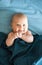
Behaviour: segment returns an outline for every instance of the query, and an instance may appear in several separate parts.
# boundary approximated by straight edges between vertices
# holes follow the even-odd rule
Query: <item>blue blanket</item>
[[[0,32],[0,65],[34,65],[32,64],[36,61],[34,60],[38,60],[37,59],[42,57],[42,35],[38,36],[40,35],[34,35],[34,41],[32,43],[28,43],[23,40],[19,38],[15,39],[15,40],[12,46],[8,47],[6,46],[5,41],[7,38],[7,34]]]

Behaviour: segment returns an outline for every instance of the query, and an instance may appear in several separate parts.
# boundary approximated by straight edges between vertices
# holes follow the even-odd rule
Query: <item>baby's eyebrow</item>
[[[17,23],[17,25],[21,25],[20,23]],[[24,24],[23,24],[24,27],[26,25]]]
[[[21,23],[16,23],[19,25],[21,25]]]

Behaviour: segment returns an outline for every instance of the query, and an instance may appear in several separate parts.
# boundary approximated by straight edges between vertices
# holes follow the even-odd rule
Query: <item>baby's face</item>
[[[12,24],[12,28],[13,32],[18,32],[22,34],[26,32],[27,32],[28,28],[27,18],[25,17],[23,18],[16,18],[14,19],[13,17]]]

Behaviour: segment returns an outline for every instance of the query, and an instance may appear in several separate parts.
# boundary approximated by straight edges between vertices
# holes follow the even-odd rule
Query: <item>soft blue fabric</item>
[[[1,51],[0,56],[0,65],[33,65],[31,64],[36,65],[42,65],[42,34],[41,36],[37,35],[34,35],[34,41],[32,43],[28,43],[23,40],[19,38],[15,39],[12,46],[7,46],[5,43],[6,37],[7,39],[7,34],[0,32],[0,53]],[[34,61],[38,60],[37,61],[37,62]]]
[[[36,62],[35,61],[33,65],[42,65],[42,57]]]
[[[11,31],[11,29],[10,25],[12,14],[14,14],[15,10],[14,12],[10,10],[6,10],[2,9],[4,10],[0,10],[0,32],[4,32],[7,33]]]
[[[8,7],[10,3],[10,0],[0,0],[0,7]]]
[[[42,9],[40,7],[42,6],[38,4],[40,3],[38,2],[40,2],[41,5],[41,3],[42,1],[40,0],[41,1],[37,0],[31,0],[33,1],[29,0],[30,1],[26,0],[0,0],[0,32],[2,32],[9,33],[11,29],[9,23],[10,25],[11,18],[13,14],[17,12],[21,12],[27,15],[29,19],[29,29],[34,33],[36,33],[40,35],[41,33],[42,35]],[[39,5],[39,7],[37,6]]]

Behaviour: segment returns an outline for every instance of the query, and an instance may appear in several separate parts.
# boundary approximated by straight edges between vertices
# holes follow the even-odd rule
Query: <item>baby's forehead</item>
[[[27,22],[27,18],[22,17],[24,18],[19,18],[15,17],[17,18],[13,19],[13,21],[19,23],[17,22],[23,23]]]
[[[12,23],[13,21],[15,24],[16,20],[18,22],[22,22],[26,23],[24,22],[29,20],[28,19],[26,15],[22,14],[15,14],[17,15],[13,15],[12,19]]]
[[[16,15],[12,17],[14,18],[12,19],[27,19],[27,16],[24,15],[20,16]]]

